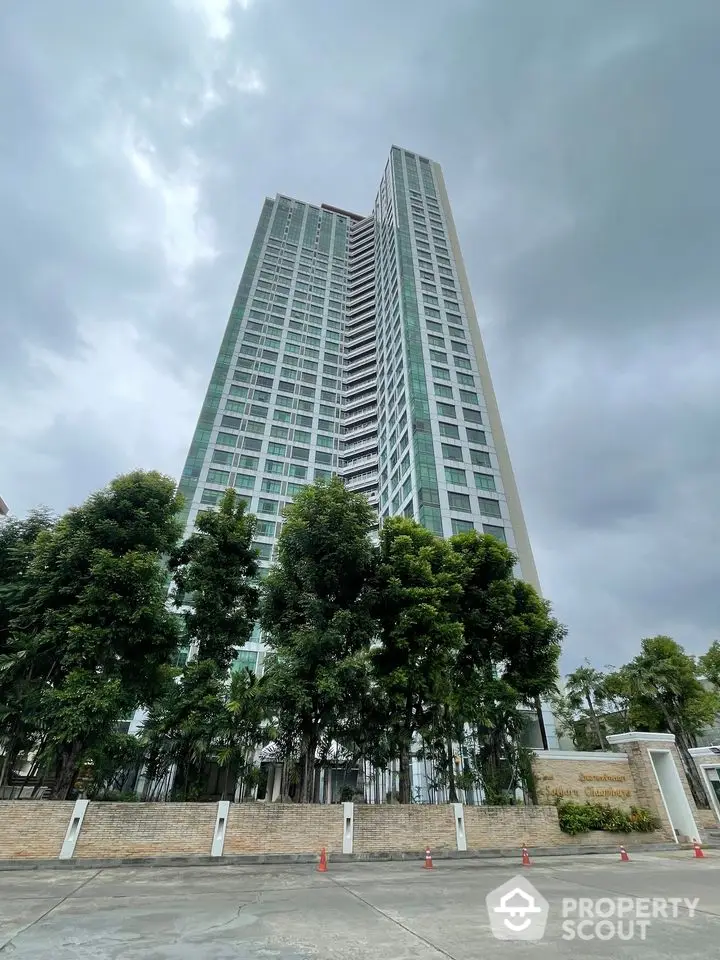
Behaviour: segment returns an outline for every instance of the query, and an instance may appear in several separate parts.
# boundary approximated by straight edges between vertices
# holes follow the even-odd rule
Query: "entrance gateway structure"
[[[692,751],[694,761],[703,776],[710,808],[702,810],[696,806],[673,734],[666,733],[639,732],[635,731],[607,736],[613,750],[606,752],[537,751],[533,763],[539,803],[548,804],[564,800],[582,803],[605,803],[627,810],[634,806],[645,808],[658,819],[664,839],[679,842],[700,839],[703,831],[717,826],[720,819],[720,749],[702,748]]]

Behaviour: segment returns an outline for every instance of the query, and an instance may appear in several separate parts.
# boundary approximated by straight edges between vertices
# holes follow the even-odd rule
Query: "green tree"
[[[116,722],[153,698],[159,687],[163,668],[178,641],[175,619],[165,608],[166,583],[159,558],[170,551],[180,533],[177,515],[180,504],[172,480],[157,473],[138,471],[115,479],[107,488],[91,496],[82,506],[69,510],[52,529],[39,534],[24,576],[22,598],[10,623],[10,662],[17,667],[30,659],[36,666],[39,718],[43,736],[42,758],[55,775],[50,797],[62,800],[69,795],[86,754],[112,733]]]
[[[55,522],[53,514],[45,507],[30,512],[26,519],[11,517],[0,520],[0,788],[7,783],[20,753],[30,751],[36,745],[39,722],[37,715],[38,701],[38,677],[43,666],[27,649],[17,649],[10,628],[22,602],[27,569],[32,559],[35,542],[40,533],[51,530]]]
[[[696,804],[707,809],[709,802],[700,775],[689,751],[695,745],[698,734],[714,720],[720,710],[720,696],[713,691],[707,690],[699,678],[699,667],[695,660],[672,638],[662,635],[642,640],[641,653],[622,669],[630,706],[630,722],[636,730],[650,718],[659,721],[655,729],[674,734],[677,746]]]
[[[246,643],[251,633],[258,608],[258,591],[255,581],[258,569],[257,553],[252,543],[255,527],[255,518],[245,512],[247,504],[232,490],[227,490],[216,511],[205,511],[198,516],[194,530],[186,540],[172,552],[169,564],[176,588],[176,606],[185,606],[183,614],[188,639],[194,646],[197,659],[213,661],[222,672],[228,669],[237,649]]]
[[[258,607],[259,593],[256,583],[258,569],[257,552],[252,543],[256,517],[246,513],[246,503],[231,489],[225,493],[216,511],[205,511],[198,515],[194,531],[172,551],[168,565],[174,579],[175,606],[180,608],[191,659],[152,708],[144,725],[143,739],[148,753],[146,776],[150,792],[169,774],[174,780],[175,795],[186,799],[203,792],[204,766],[217,761],[225,771],[223,797],[241,773],[237,760],[238,752],[244,756],[248,749],[248,729],[254,730],[253,737],[259,737],[260,722],[248,696],[243,695],[244,673],[229,678],[228,670],[237,652],[250,637]]]
[[[264,581],[261,620],[272,655],[267,658],[264,686],[268,707],[274,718],[279,743],[285,747],[287,757],[295,753],[299,762],[299,802],[311,802],[315,795],[315,766],[319,748],[337,735],[361,693],[366,672],[364,656],[374,634],[374,625],[369,611],[367,587],[374,563],[374,550],[370,535],[375,519],[366,497],[349,492],[339,479],[306,486],[285,510],[285,520],[278,542],[278,560]]]
[[[716,690],[720,690],[720,641],[715,640],[705,654],[699,658],[699,666],[701,674]]]
[[[160,783],[166,783],[171,775],[174,797],[183,801],[191,799],[201,792],[203,785],[201,781],[204,763],[214,759],[214,746],[223,717],[226,686],[223,678],[212,660],[190,661],[178,677],[169,682],[164,693],[152,706],[142,728],[141,737],[146,749],[146,798],[151,796]]]
[[[486,792],[498,797],[503,757],[515,757],[509,771],[515,777],[519,762],[518,742],[527,710],[534,710],[539,699],[550,694],[556,687],[558,659],[565,630],[551,615],[550,604],[539,596],[531,585],[516,578],[513,571],[516,559],[507,546],[493,537],[470,532],[454,536],[450,542],[458,564],[455,573],[461,587],[455,612],[462,627],[462,641],[457,651],[453,674],[453,694],[451,705],[456,739],[461,740],[463,730],[470,726],[479,739]],[[509,782],[503,785],[504,790],[516,784]]]
[[[606,741],[601,724],[600,715],[603,710],[605,674],[594,668],[587,659],[583,665],[567,675],[566,680],[565,692],[571,708],[580,712],[580,722],[586,721],[593,733],[595,740],[594,748],[602,750],[606,747]]]
[[[380,534],[379,561],[374,583],[374,611],[379,627],[380,644],[372,651],[373,677],[388,710],[384,723],[388,743],[392,744],[399,761],[399,802],[411,802],[410,763],[414,738],[449,726],[446,715],[453,691],[453,667],[462,642],[463,629],[455,614],[460,592],[459,563],[449,542],[438,537],[409,518],[393,517],[385,521]]]

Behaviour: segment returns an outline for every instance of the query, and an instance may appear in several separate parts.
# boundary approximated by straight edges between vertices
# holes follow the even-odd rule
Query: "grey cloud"
[[[545,591],[568,626],[567,667],[588,654],[599,664],[631,656],[641,636],[668,631],[697,651],[718,634],[718,497],[720,390],[717,384],[720,224],[716,175],[720,159],[714,100],[719,84],[720,10],[714,0],[604,0],[466,0],[331,4],[318,0],[258,0],[246,10],[232,1],[226,9],[233,30],[224,41],[208,37],[197,0],[144,0],[130,7],[27,0],[0,13],[0,106],[5,144],[0,157],[0,201],[5,215],[0,250],[0,386],[6,426],[0,429],[0,492],[17,511],[48,499],[61,510],[122,469],[141,464],[179,472],[264,195],[278,192],[369,211],[390,144],[400,143],[441,161],[446,174]],[[133,142],[158,181],[143,186],[124,151]],[[260,76],[264,93],[242,92],[242,78]],[[123,323],[138,331],[138,340],[123,348]],[[77,391],[94,391],[98,402],[88,411]]]

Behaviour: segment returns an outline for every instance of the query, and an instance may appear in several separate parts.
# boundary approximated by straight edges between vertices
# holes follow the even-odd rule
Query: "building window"
[[[264,478],[261,485],[261,489],[263,492],[279,494],[281,491],[281,481],[269,478]]]
[[[451,518],[452,530],[452,534],[458,534],[471,532],[475,529],[474,525],[471,521]]]
[[[279,505],[278,501],[263,498],[259,500],[258,507],[258,513],[273,514],[271,515],[277,514]]]
[[[255,531],[258,535],[271,537],[275,537],[276,527],[276,523],[272,521],[257,519],[255,525]]]
[[[272,544],[253,541],[252,546],[258,552],[258,556],[262,559],[267,560],[271,559],[272,553]]]
[[[438,402],[437,407],[438,415],[444,417],[455,419],[456,417],[456,409],[454,405],[450,404],[442,403]]]
[[[466,408],[463,408],[463,414],[466,421],[471,423],[482,424],[482,416],[479,410],[474,410]]]
[[[504,543],[507,543],[507,539],[504,527],[490,524],[483,524],[483,533],[493,536]]]
[[[235,480],[235,488],[252,490],[254,486],[255,478],[251,475],[237,472]]]
[[[500,518],[502,517],[499,501],[491,498],[480,497],[478,498],[480,509],[481,516]]]
[[[442,453],[444,458],[450,460],[459,461],[463,461],[463,455],[462,448],[454,445],[443,443],[442,446]]]
[[[487,442],[485,431],[470,428],[466,428],[467,437],[469,442],[481,444],[485,445]]]
[[[459,429],[456,424],[451,424],[440,421],[439,424],[440,436],[451,439],[460,439]]]
[[[444,466],[444,469],[446,481],[451,484],[458,485],[466,485],[466,475],[465,470],[458,468]]]
[[[233,673],[246,669],[254,673],[257,669],[258,651],[243,650],[239,650],[233,663],[232,668]]]
[[[478,473],[474,473],[476,488],[494,492],[496,491],[496,486],[494,476],[490,474]]]
[[[230,472],[216,469],[208,469],[207,482],[226,485],[229,484]]]
[[[449,509],[470,513],[471,511],[470,495],[450,492],[448,494]]]

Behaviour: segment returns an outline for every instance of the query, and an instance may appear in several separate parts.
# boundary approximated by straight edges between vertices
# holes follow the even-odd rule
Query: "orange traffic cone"
[[[620,858],[621,862],[629,862],[630,860],[629,856],[624,846],[620,845]]]
[[[425,853],[425,857],[423,865],[424,869],[433,869],[433,863],[430,848],[426,846]]]
[[[698,840],[695,840],[693,845],[694,853],[694,857],[699,859],[705,857],[705,855]]]
[[[531,866],[531,861],[527,847],[523,845],[522,852],[522,865],[526,867]]]
[[[324,846],[321,850],[320,859],[319,863],[317,867],[317,871],[322,872],[327,872],[327,862],[326,849]]]

